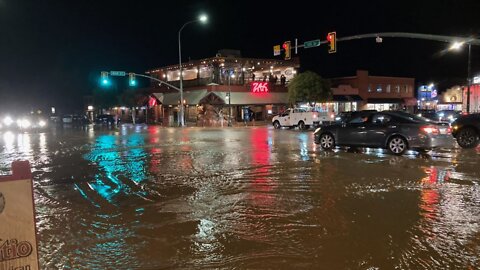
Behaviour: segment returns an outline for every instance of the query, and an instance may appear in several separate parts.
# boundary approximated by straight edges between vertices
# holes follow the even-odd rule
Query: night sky
[[[0,0],[0,112],[13,108],[29,110],[33,108],[51,106],[66,109],[80,109],[83,104],[82,97],[89,94],[96,85],[101,70],[123,70],[142,73],[149,69],[178,63],[177,33],[183,23],[195,18],[203,12],[209,15],[208,25],[191,24],[182,31],[182,52],[184,60],[211,57],[221,48],[239,49],[245,57],[273,58],[272,46],[298,37],[299,42],[320,38],[324,40],[328,31],[337,31],[337,37],[378,32],[409,32],[461,36],[480,36],[480,1],[443,0],[427,1],[289,1],[289,5],[279,1],[187,1],[57,0]],[[384,38],[383,43],[377,44],[374,39],[339,42],[336,54],[328,54],[326,46],[299,51],[302,68],[316,71],[324,77],[353,76],[356,69],[367,69],[374,75],[415,77],[417,83],[437,83],[441,89],[466,80],[467,66],[467,50],[444,53],[449,44],[431,41]],[[473,46],[472,51],[472,73],[480,73],[480,46]]]

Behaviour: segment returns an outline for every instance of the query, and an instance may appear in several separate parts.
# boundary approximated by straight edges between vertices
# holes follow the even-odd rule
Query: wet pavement
[[[323,151],[313,143],[313,133],[294,130],[275,130],[270,127],[222,128],[163,128],[138,125],[112,129],[60,129],[30,134],[0,133],[0,172],[6,174],[13,160],[24,159],[31,161],[33,169],[41,263],[43,269],[193,269],[246,269],[443,269],[447,268],[480,269],[480,149],[466,150],[457,148],[432,152],[429,156],[412,153],[399,157],[377,149]]]

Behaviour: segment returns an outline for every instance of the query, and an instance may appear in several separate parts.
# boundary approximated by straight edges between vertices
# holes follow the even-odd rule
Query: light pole
[[[231,83],[230,79],[233,78],[235,78],[235,75],[233,74],[229,74],[228,79],[229,90],[228,97],[229,113],[228,126],[232,126],[232,121],[231,119],[232,115],[231,98]]]
[[[179,123],[181,127],[185,127],[184,118],[184,114],[183,93],[183,78],[182,69],[181,48],[181,32],[187,25],[192,23],[199,22],[205,23],[208,19],[206,15],[201,15],[198,19],[186,22],[183,25],[178,32],[178,38],[179,58],[179,62],[180,82],[180,91],[179,89],[180,95],[180,119]]]
[[[467,113],[470,113],[470,96],[471,78],[471,43],[468,43],[469,47],[468,48],[468,58],[467,77],[467,105],[466,103],[467,109]]]
[[[471,77],[471,42],[468,42],[468,61],[467,66],[467,89],[466,112],[469,113],[470,113],[470,97]],[[467,42],[455,42],[450,46],[450,50],[458,50]]]

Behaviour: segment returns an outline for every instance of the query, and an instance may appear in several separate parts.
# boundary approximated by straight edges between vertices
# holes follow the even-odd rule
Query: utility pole
[[[467,113],[470,113],[470,96],[471,78],[471,43],[468,43],[468,58],[467,77],[467,96],[466,109]]]

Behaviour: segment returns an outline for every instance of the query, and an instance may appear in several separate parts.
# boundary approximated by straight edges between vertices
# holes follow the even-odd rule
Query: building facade
[[[463,96],[462,91],[463,93],[463,87],[459,86],[452,86],[454,87],[449,88],[444,92],[438,96],[438,100],[436,108],[438,110],[449,110],[462,111],[463,107]]]
[[[358,103],[358,110],[376,110],[380,111],[387,110],[404,110],[413,111],[417,105],[417,101],[414,94],[415,78],[373,76],[369,75],[368,71],[358,69],[355,76],[335,78],[331,79],[333,88],[340,88],[343,84],[343,88],[347,85],[354,89],[358,89],[358,95],[362,100],[356,100]]]
[[[287,84],[295,75],[299,66],[298,58],[287,61],[271,59],[242,58],[239,51],[229,50],[222,50],[214,57],[198,60],[193,60],[182,64],[183,74],[183,91],[185,111],[185,121],[191,125],[220,125],[225,121],[239,122],[244,119],[261,121],[268,120],[275,114],[285,109],[288,103]],[[158,102],[153,110],[152,119],[165,125],[173,125],[178,122],[180,103],[180,95],[178,91],[158,82],[152,81],[150,93]],[[178,87],[180,78],[179,65],[172,65],[147,71],[146,74]],[[245,115],[247,107],[252,115]]]

